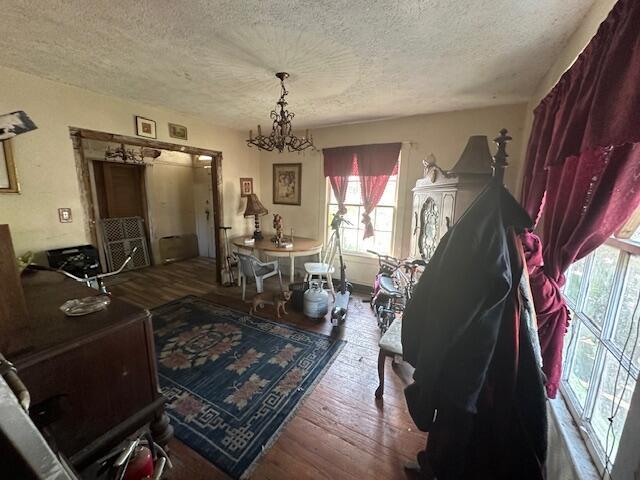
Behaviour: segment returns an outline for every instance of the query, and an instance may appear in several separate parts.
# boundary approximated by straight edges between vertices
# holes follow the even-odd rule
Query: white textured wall
[[[201,119],[83,90],[12,70],[0,67],[0,113],[24,109],[38,125],[39,129],[14,138],[12,142],[22,193],[18,195],[0,194],[0,223],[9,223],[17,255],[27,250],[38,251],[90,242],[85,233],[83,211],[73,152],[68,127],[73,126],[126,135],[135,136],[134,115],[140,115],[157,121],[157,135],[159,140],[223,151],[223,190],[225,223],[232,226],[237,234],[248,232],[250,223],[240,215],[243,207],[239,194],[239,176],[257,176],[259,156],[257,152],[246,147],[244,132],[212,125]],[[188,127],[189,140],[185,142],[168,137],[168,122],[182,124]],[[58,222],[57,211],[59,207],[72,207],[74,223],[63,224]],[[256,188],[259,194],[260,183],[256,182]]]

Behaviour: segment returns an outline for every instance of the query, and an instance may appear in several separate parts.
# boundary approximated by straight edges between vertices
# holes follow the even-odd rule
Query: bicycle
[[[370,300],[370,306],[376,314],[378,326],[382,333],[386,332],[398,313],[402,313],[411,297],[417,281],[417,274],[419,269],[427,265],[422,259],[413,260],[408,258],[400,260],[392,256],[381,254],[372,250],[367,250],[367,252],[377,256],[379,266]]]

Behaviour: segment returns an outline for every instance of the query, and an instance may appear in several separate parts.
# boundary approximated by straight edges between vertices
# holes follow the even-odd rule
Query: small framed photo
[[[20,193],[19,184],[17,178],[17,172],[12,153],[11,144],[9,140],[1,141],[0,150],[0,193]]]
[[[187,132],[187,128],[181,125],[169,123],[169,137],[184,140],[188,140]]]
[[[273,164],[273,204],[297,205],[301,205],[301,173],[302,163],[287,163],[285,164]]]
[[[253,178],[240,178],[240,189],[241,197],[247,197],[253,194]]]
[[[138,116],[136,116],[136,135],[143,137],[157,139],[156,130],[156,123],[155,121]]]

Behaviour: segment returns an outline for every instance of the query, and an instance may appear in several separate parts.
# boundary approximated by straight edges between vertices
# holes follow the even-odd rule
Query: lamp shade
[[[263,205],[258,198],[256,194],[250,194],[247,198],[247,203],[246,208],[244,213],[244,217],[248,217],[256,215],[264,215],[268,214],[268,211]]]

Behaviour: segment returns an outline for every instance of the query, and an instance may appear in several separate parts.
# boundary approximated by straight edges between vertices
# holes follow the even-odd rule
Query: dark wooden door
[[[144,193],[144,166],[104,162],[95,162],[94,167],[95,180],[101,218],[140,217],[145,218]]]

